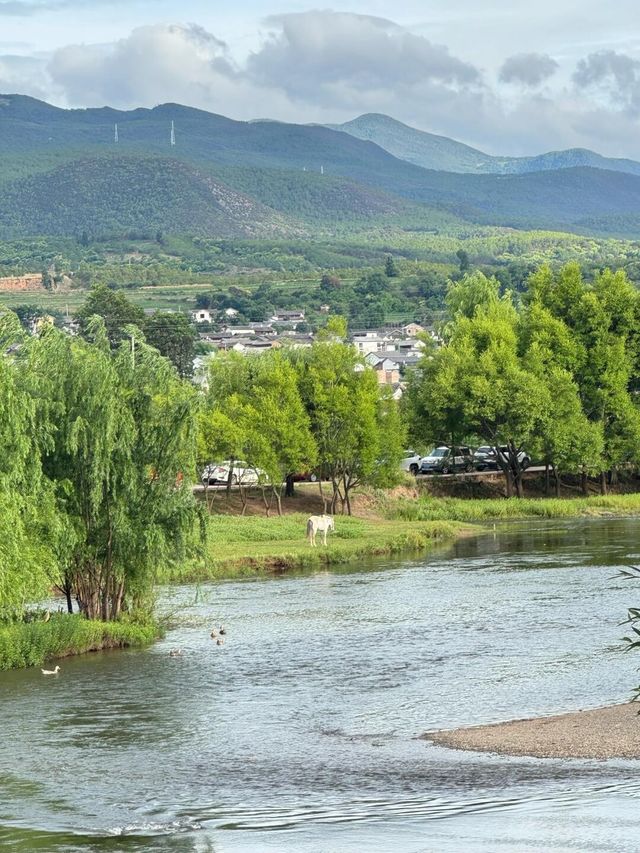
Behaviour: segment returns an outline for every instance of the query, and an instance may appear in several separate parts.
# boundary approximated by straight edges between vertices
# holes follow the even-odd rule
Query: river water
[[[25,851],[166,851],[187,853],[380,853],[531,851],[630,851],[640,846],[640,776],[637,763],[520,759],[451,751],[417,739],[426,730],[590,707],[625,700],[638,680],[639,659],[620,651],[626,607],[640,602],[640,588],[616,576],[616,567],[640,561],[639,521],[632,520],[515,523],[416,561],[388,561],[303,576],[164,589],[159,606],[176,623],[164,640],[148,650],[97,654],[65,660],[57,678],[43,678],[38,669],[0,674],[0,850]],[[208,634],[222,620],[227,627],[226,643],[218,648]],[[182,647],[182,657],[168,657],[173,647]]]

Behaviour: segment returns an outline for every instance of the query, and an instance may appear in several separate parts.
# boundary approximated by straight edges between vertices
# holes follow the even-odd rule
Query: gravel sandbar
[[[640,758],[640,717],[638,713],[639,704],[626,703],[607,707],[539,718],[515,720],[507,722],[426,733],[423,738],[439,745],[466,750],[489,752],[506,755],[540,757],[544,758],[587,759]]]

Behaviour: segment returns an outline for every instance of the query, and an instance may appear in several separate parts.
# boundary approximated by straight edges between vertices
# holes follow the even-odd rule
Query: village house
[[[352,334],[351,341],[356,348],[359,354],[364,355],[370,353],[388,349],[388,344],[393,339],[388,335],[383,335],[377,331],[366,331]]]
[[[253,328],[249,325],[241,325],[235,326],[227,325],[223,327],[222,332],[223,336],[234,337],[240,337],[247,338],[253,336],[255,333]]]
[[[417,323],[413,322],[401,327],[401,331],[408,337],[413,338],[418,337],[416,336],[424,331],[424,327]]]
[[[213,323],[213,314],[215,313],[208,309],[197,309],[191,313],[192,319],[195,323]]]
[[[301,310],[277,310],[270,319],[270,322],[275,323],[294,323],[303,322],[305,319],[305,312]]]

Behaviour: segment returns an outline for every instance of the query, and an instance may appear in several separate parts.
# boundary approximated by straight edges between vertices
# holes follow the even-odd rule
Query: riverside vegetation
[[[158,629],[153,620],[153,589],[157,580],[194,579],[308,566],[428,545],[464,533],[463,521],[505,517],[635,512],[640,502],[633,496],[524,502],[524,482],[515,451],[522,447],[546,463],[558,489],[563,476],[578,474],[585,493],[595,478],[604,493],[620,473],[634,472],[640,460],[640,416],[635,393],[640,383],[639,298],[624,272],[604,271],[588,279],[576,263],[556,270],[543,266],[531,275],[521,293],[504,290],[497,279],[476,270],[447,285],[442,345],[436,349],[425,340],[425,357],[407,380],[407,391],[399,407],[346,341],[346,318],[330,315],[311,348],[276,350],[255,358],[219,354],[211,360],[202,390],[180,375],[180,350],[167,350],[166,358],[152,344],[154,330],[121,294],[97,288],[79,313],[80,333],[76,338],[44,325],[35,336],[26,333],[16,314],[7,310],[1,315],[0,418],[0,526],[3,536],[3,565],[0,580],[0,667],[40,662],[44,657],[150,640]],[[390,496],[386,489],[400,481],[399,460],[407,438],[425,444],[445,440],[510,445],[515,462],[504,465],[506,489],[520,497],[506,501],[466,502]],[[195,501],[191,482],[208,462],[234,459],[255,472],[256,492],[269,519],[210,516],[224,496]],[[325,484],[316,488],[326,510],[345,514],[327,550],[310,551],[303,541],[304,515],[283,516],[283,482],[291,496],[295,472],[314,470]],[[63,593],[70,615],[54,614],[47,623],[31,617],[28,603],[45,599],[53,587]],[[351,518],[355,494],[366,487],[385,495],[369,518]],[[242,514],[248,510],[248,489],[238,488]]]

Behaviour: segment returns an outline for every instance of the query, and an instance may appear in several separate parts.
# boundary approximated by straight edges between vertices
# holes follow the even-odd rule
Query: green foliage
[[[98,285],[91,290],[84,303],[76,314],[83,336],[88,337],[92,324],[92,318],[98,316],[102,318],[111,346],[117,345],[125,335],[125,326],[132,324],[142,326],[144,315],[141,309],[130,302],[122,292],[112,290],[104,285]]]
[[[591,282],[586,280],[579,265],[573,262],[556,271],[544,265],[531,276],[520,306],[514,305],[511,292],[499,297],[499,282],[476,272],[451,285],[446,299],[452,320],[445,329],[446,343],[437,353],[428,353],[412,377],[404,405],[416,439],[457,442],[476,438],[493,446],[508,445],[511,449],[510,459],[501,459],[509,488],[512,474],[519,496],[522,492],[521,470],[516,452],[523,447],[554,468],[559,489],[558,469],[580,471],[585,475],[600,472],[602,488],[606,487],[605,473],[640,461],[640,412],[636,399],[639,340],[637,333],[640,299],[623,271],[598,271]]]
[[[423,497],[418,500],[400,499],[391,502],[387,509],[387,517],[399,518],[405,521],[444,521],[467,522],[535,518],[565,518],[621,516],[636,516],[640,511],[640,494],[623,494],[621,495],[593,496],[586,498],[484,499],[467,499]]]
[[[122,622],[98,622],[85,619],[77,615],[53,614],[49,621],[18,622],[0,627],[0,670],[41,665],[49,660],[102,649],[149,645],[158,635],[158,627],[152,623]]]
[[[157,566],[181,552],[195,512],[190,487],[195,445],[194,390],[180,380],[171,365],[140,338],[133,353],[128,341],[112,352],[101,320],[93,319],[86,328],[92,344],[50,329],[24,346],[24,369],[36,401],[35,420],[44,477],[52,484],[59,516],[69,533],[59,560],[65,572],[60,587],[77,598],[84,614],[91,618],[116,619],[124,609],[141,607],[150,592]]]
[[[287,476],[298,471],[312,469],[316,462],[316,446],[310,430],[310,423],[299,392],[296,373],[286,354],[276,352],[251,359],[233,354],[220,354],[210,361],[208,379],[209,390],[200,415],[199,445],[198,454],[201,464],[222,459],[239,460],[255,471],[262,486],[269,486],[280,510],[281,485]]]
[[[322,341],[298,355],[297,362],[301,394],[310,417],[311,429],[317,445],[321,473],[331,481],[333,489],[332,508],[334,512],[339,500],[343,509],[351,513],[350,496],[352,489],[366,483],[389,483],[398,470],[404,439],[404,431],[399,419],[396,404],[381,391],[373,371],[362,366],[353,348],[340,342]]]
[[[157,312],[144,320],[143,329],[147,342],[154,347],[175,366],[180,376],[184,378],[192,377],[193,371],[193,363],[195,355],[195,334],[186,315],[175,312]]]

